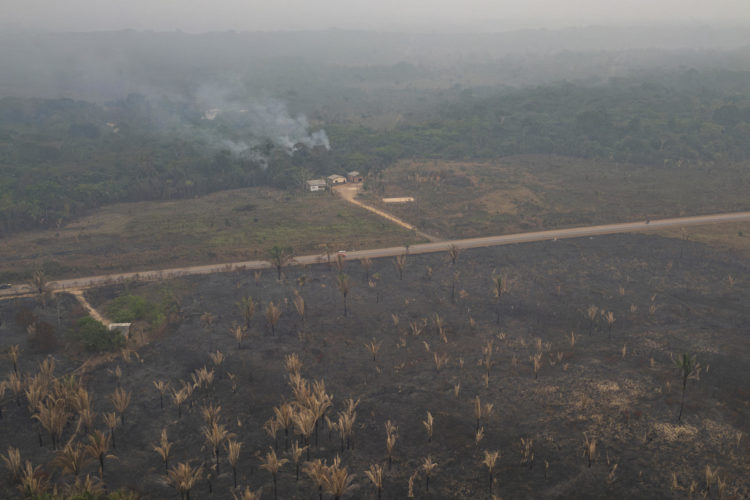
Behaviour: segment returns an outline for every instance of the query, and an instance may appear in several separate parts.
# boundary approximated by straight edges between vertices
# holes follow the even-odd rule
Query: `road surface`
[[[439,252],[446,252],[452,244],[461,249],[507,245],[511,244],[634,232],[651,231],[669,228],[721,223],[750,221],[750,212],[731,213],[655,220],[542,231],[475,238],[450,240],[413,245],[408,248],[408,254],[419,254]],[[78,290],[133,280],[138,281],[150,281],[175,278],[183,276],[209,274],[242,270],[254,270],[271,268],[269,261],[246,261],[224,264],[218,264],[149,271],[123,273],[52,281],[47,284],[50,291]],[[358,260],[364,258],[379,258],[396,256],[405,252],[405,246],[364,250],[347,252],[346,260]],[[30,285],[22,284],[0,291],[0,299],[32,295],[34,291]],[[295,257],[294,262],[299,265],[319,264],[327,262],[327,255],[309,255]]]

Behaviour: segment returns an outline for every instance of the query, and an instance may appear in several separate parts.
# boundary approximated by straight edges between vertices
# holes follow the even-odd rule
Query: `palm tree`
[[[172,399],[174,403],[178,410],[178,419],[181,419],[181,412],[182,406],[185,402],[187,400],[188,396],[187,392],[183,389],[177,390],[172,388]]]
[[[17,365],[19,354],[19,346],[17,345],[11,345],[8,350],[10,359],[11,359],[13,366],[13,371],[17,374],[18,372]]]
[[[233,434],[229,433],[225,426],[214,421],[211,425],[203,426],[201,430],[207,443],[211,446],[215,460],[216,470],[217,474],[220,474],[219,454],[221,446],[225,440],[233,437]]]
[[[153,380],[153,384],[155,388],[159,394],[160,398],[160,409],[164,410],[163,409],[163,403],[164,397],[169,388],[169,383],[161,380]]]
[[[243,443],[232,439],[228,439],[226,444],[228,461],[233,471],[233,477],[234,487],[237,488],[237,465],[239,458],[240,451]]]
[[[313,461],[308,461],[303,464],[303,471],[314,483],[318,490],[319,496],[319,500],[322,500],[323,496],[323,488],[326,483],[326,470],[327,468],[320,458]]]
[[[306,449],[309,449],[309,445],[304,446],[300,447],[299,443],[296,439],[292,445],[291,452],[292,460],[295,464],[295,481],[299,481],[300,464],[301,458]],[[308,461],[309,459],[309,453],[308,455]]]
[[[105,434],[98,430],[96,430],[88,436],[89,443],[85,445],[85,449],[88,454],[99,462],[99,475],[100,479],[103,479],[104,467],[105,459],[116,458],[116,456],[109,454],[110,444],[110,439],[109,435]]]
[[[421,468],[424,471],[426,479],[426,491],[429,491],[429,482],[433,471],[438,465],[438,463],[432,461],[431,457],[428,455],[423,461]]]
[[[487,467],[489,476],[489,493],[492,497],[493,472],[497,461],[500,455],[499,451],[490,452],[485,450],[484,453],[484,458],[481,463]]]
[[[504,290],[504,285],[502,276],[495,276],[493,279],[493,291],[496,301],[496,322],[499,326],[500,322],[500,304],[502,295]]]
[[[278,445],[277,434],[281,427],[278,421],[274,418],[269,418],[265,423],[263,427],[264,431],[274,440],[274,449],[278,451]]]
[[[458,257],[460,253],[460,250],[455,244],[451,244],[448,249],[448,256],[452,266],[455,266]]]
[[[596,438],[589,438],[584,432],[584,455],[587,459],[588,467],[590,468],[595,459],[596,454],[597,440]]]
[[[431,440],[433,432],[433,427],[434,421],[433,417],[429,411],[428,411],[426,415],[426,419],[422,422],[427,432],[428,436],[428,443],[432,441]]]
[[[20,450],[17,448],[12,448],[9,445],[7,455],[0,455],[0,458],[3,462],[10,475],[11,482],[15,483],[15,482],[19,481],[23,471],[23,464],[21,457]]]
[[[66,409],[67,405],[65,400],[61,398],[56,399],[52,398],[48,398],[48,400],[39,404],[37,408],[37,413],[31,417],[39,421],[42,426],[50,435],[52,442],[53,449],[57,449],[57,442],[61,436],[70,414]]]
[[[234,325],[230,330],[230,332],[234,338],[237,342],[237,349],[240,350],[242,349],[242,341],[247,335],[247,331],[239,325]]]
[[[678,422],[680,421],[684,406],[684,401],[686,389],[686,385],[689,378],[698,374],[700,369],[700,365],[697,361],[695,355],[691,355],[687,353],[684,353],[675,360],[675,364],[680,374],[682,382],[682,393],[680,406],[680,410],[678,416]]]
[[[55,457],[52,461],[52,465],[60,468],[65,473],[72,474],[76,480],[81,471],[91,459],[86,452],[85,447],[80,443],[74,442],[72,437],[71,440],[67,443],[63,449],[58,451]]]
[[[375,338],[374,337],[370,343],[368,343],[364,344],[367,349],[372,355],[373,362],[377,361],[376,360],[376,356],[380,349],[381,348],[382,342],[377,342]]]
[[[275,328],[281,314],[281,309],[274,305],[275,304],[271,301],[268,305],[266,309],[266,318],[269,325],[272,331],[272,335],[275,335]]]
[[[386,440],[388,463],[388,468],[390,472],[392,463],[393,453],[398,436],[398,430],[397,426],[393,424],[389,419],[385,424],[386,432]]]
[[[118,424],[116,412],[109,412],[102,415],[106,426],[109,430],[109,435],[112,441],[112,447],[116,450],[115,431]]]
[[[370,272],[372,265],[372,261],[371,259],[367,257],[362,257],[364,258],[360,259],[360,263],[365,272],[365,281],[369,283],[370,276]]]
[[[295,309],[299,316],[302,324],[302,328],[304,329],[305,321],[305,300],[296,289],[294,292],[295,295],[293,301]]]
[[[245,324],[245,329],[249,329],[251,325],[251,321],[255,313],[255,309],[256,307],[252,297],[250,296],[244,296],[237,302],[237,306],[239,309]]]
[[[292,414],[292,416],[297,432],[303,436],[307,450],[307,460],[309,460],[309,448],[311,435],[314,432],[316,420],[316,415],[313,410],[306,408],[301,408],[298,412]]]
[[[365,475],[368,477],[375,487],[377,491],[378,500],[381,500],[382,489],[383,479],[383,467],[379,464],[370,465],[369,470],[365,471]]]
[[[586,314],[589,320],[589,336],[592,333],[595,323],[598,311],[599,311],[598,307],[594,305],[590,305],[587,310]]]
[[[276,268],[278,280],[281,280],[281,273],[282,267],[293,261],[293,250],[289,247],[281,247],[277,245],[270,249],[268,253],[272,266]]]
[[[334,496],[334,500],[340,500],[346,492],[350,490],[354,476],[348,474],[347,468],[340,465],[340,457],[336,456],[331,466],[327,467],[326,482],[325,487],[326,491]]]
[[[283,465],[289,461],[284,458],[279,459],[273,449],[269,448],[269,452],[266,453],[265,459],[262,459],[262,463],[260,467],[268,471],[272,474],[274,495],[274,500],[277,500],[277,476],[278,472]]]
[[[170,454],[171,448],[174,445],[168,441],[167,431],[166,427],[161,430],[160,442],[158,445],[154,445],[153,449],[161,458],[164,464],[165,468],[165,474],[168,474],[168,462]]]
[[[47,476],[44,472],[42,466],[33,467],[30,461],[26,461],[21,473],[18,488],[22,493],[25,498],[40,498],[45,494],[46,494],[49,488]]]
[[[112,402],[115,409],[120,415],[123,425],[125,424],[124,414],[130,403],[131,397],[131,392],[126,391],[119,387],[115,389],[111,397]]]
[[[262,492],[262,488],[255,491],[251,491],[249,487],[246,487],[240,494],[238,497],[234,492],[233,495],[234,500],[261,500]]]
[[[344,316],[347,317],[347,297],[350,290],[349,276],[345,274],[338,274],[337,279],[337,286],[344,299]]]
[[[203,467],[194,468],[188,463],[179,463],[175,466],[168,470],[168,475],[173,487],[181,494],[181,500],[190,500],[190,491],[201,478],[203,474]]]
[[[402,280],[406,264],[406,252],[397,256],[396,257],[393,262],[399,274],[399,279]]]
[[[280,427],[284,429],[285,435],[285,450],[288,450],[289,446],[289,431],[295,423],[295,414],[294,407],[288,403],[284,403],[277,407],[273,408],[275,416],[280,425]]]

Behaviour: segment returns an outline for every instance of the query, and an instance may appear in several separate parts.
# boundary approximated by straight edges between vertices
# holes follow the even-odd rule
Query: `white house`
[[[343,176],[336,174],[334,174],[327,177],[327,181],[329,185],[334,186],[332,185],[342,184],[346,183],[346,178]]]
[[[320,191],[325,191],[327,187],[326,181],[323,179],[312,179],[314,180],[309,180],[305,182],[305,189],[311,192]]]

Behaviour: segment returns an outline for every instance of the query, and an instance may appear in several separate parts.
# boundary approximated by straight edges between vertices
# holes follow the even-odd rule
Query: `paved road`
[[[750,212],[732,213],[666,219],[563,229],[476,238],[451,240],[412,245],[408,249],[408,254],[421,254],[447,251],[451,245],[463,249],[552,240],[664,229],[669,228],[721,223],[750,221]],[[132,280],[150,281],[173,278],[182,276],[208,274],[246,269],[253,270],[270,268],[271,264],[266,261],[247,261],[215,265],[193,266],[181,268],[125,273],[53,281],[48,284],[51,290],[83,289]],[[347,260],[358,260],[366,257],[371,258],[391,257],[404,253],[405,247],[393,247],[347,252]],[[34,292],[30,286],[23,284],[0,291],[0,299],[28,295]],[[328,260],[325,255],[309,255],[296,257],[295,262],[300,265],[324,263]]]

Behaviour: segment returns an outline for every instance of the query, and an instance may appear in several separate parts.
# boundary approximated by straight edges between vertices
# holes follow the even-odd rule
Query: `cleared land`
[[[385,170],[382,177],[368,183],[369,192],[362,192],[362,199],[375,206],[380,206],[423,231],[444,238],[470,237],[566,227],[747,210],[750,206],[747,194],[750,190],[750,171],[742,166],[721,168],[691,165],[651,167],[548,156],[519,156],[492,162],[455,162],[438,160],[404,161]],[[408,205],[383,204],[382,197],[414,196],[416,202]]]
[[[42,267],[50,277],[58,278],[115,272],[265,258],[269,248],[275,245],[291,246],[296,254],[322,253],[327,244],[333,251],[387,246],[424,241],[411,232],[386,221],[378,216],[324,193],[288,192],[265,188],[249,188],[222,192],[189,200],[120,204],[104,207],[93,214],[56,230],[38,231],[19,234],[4,240],[0,246],[0,281],[23,281],[36,267]]]

